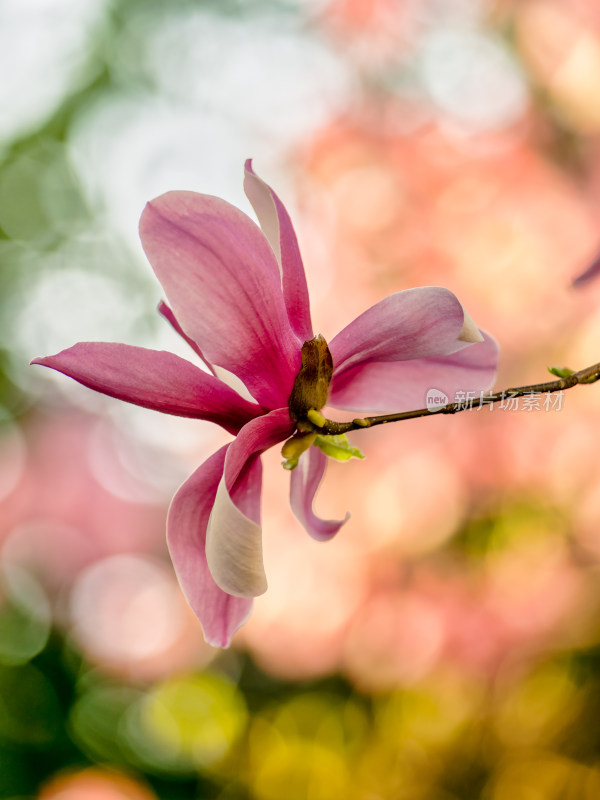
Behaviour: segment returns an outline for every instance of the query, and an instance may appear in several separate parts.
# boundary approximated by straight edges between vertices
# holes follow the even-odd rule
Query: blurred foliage
[[[404,797],[411,798],[506,798],[510,789],[519,798],[593,798],[599,784],[597,712],[600,701],[600,676],[597,647],[547,658],[484,689],[454,672],[435,673],[419,686],[367,696],[338,677],[290,683],[263,677],[247,656],[237,655],[237,682],[228,677],[227,659],[208,671],[176,676],[152,687],[112,682],[79,656],[56,629],[42,651],[24,664],[0,667],[0,797],[32,797],[61,767],[77,774],[94,765],[129,776],[160,798],[336,798]]]

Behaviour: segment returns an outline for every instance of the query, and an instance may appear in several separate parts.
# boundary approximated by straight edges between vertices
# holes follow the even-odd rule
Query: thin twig
[[[348,422],[337,422],[328,419],[323,426],[318,429],[320,434],[329,435],[335,435],[344,434],[352,431],[403,420],[443,414],[453,414],[472,409],[528,395],[551,393],[565,390],[580,384],[591,384],[600,380],[600,362],[564,377],[549,382],[511,388],[496,392],[482,393],[479,398],[470,398],[466,401],[458,401],[442,406],[437,406],[431,409],[426,408],[386,415],[357,418]]]

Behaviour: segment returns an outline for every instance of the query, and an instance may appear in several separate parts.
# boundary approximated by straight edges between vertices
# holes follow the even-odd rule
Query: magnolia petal
[[[399,412],[427,407],[428,391],[434,389],[446,395],[450,403],[458,396],[478,399],[481,392],[488,390],[494,383],[498,359],[498,345],[489,334],[482,332],[484,341],[467,346],[452,355],[393,362],[376,362],[359,365],[343,372],[339,377],[334,375],[328,403],[336,408],[363,412],[386,413]]]
[[[295,232],[289,216],[283,204],[273,190],[253,172],[251,159],[247,159],[245,167],[244,190],[253,207],[263,232],[267,238],[274,252],[281,271],[282,288],[289,319],[292,328],[302,342],[313,338],[308,292],[304,269]]]
[[[254,404],[254,400],[244,383],[235,375],[222,367],[214,366],[213,368],[213,372],[217,378],[232,389],[243,398]]]
[[[230,594],[239,597],[253,597],[264,593],[268,588],[263,564],[262,547],[262,531],[260,525],[260,517],[256,522],[241,512],[234,500],[248,493],[260,499],[262,479],[262,467],[259,459],[255,458],[249,463],[243,480],[231,496],[227,489],[224,477],[220,482],[208,527],[206,543],[206,556],[212,576],[219,587]]]
[[[291,471],[290,494],[291,507],[296,517],[312,537],[320,541],[326,541],[332,538],[347,521],[350,516],[347,512],[343,520],[322,520],[314,514],[312,506],[316,493],[324,475],[326,467],[326,457],[318,448],[312,447],[300,459],[297,467]]]
[[[140,234],[145,252],[165,292],[175,316],[186,335],[195,342],[207,360],[236,374],[263,407],[276,408],[285,405],[300,365],[300,342],[291,329],[283,297],[278,266],[270,245],[256,224],[241,211],[220,198],[184,191],[175,191],[162,195],[146,205],[140,221]]]
[[[197,344],[183,331],[173,312],[165,302],[161,300],[158,306],[158,311],[169,323],[172,327],[186,342],[199,357],[207,367],[213,374],[216,374],[214,369],[204,356]]]
[[[440,287],[420,287],[393,294],[373,306],[358,317],[328,343],[335,367],[335,375],[359,364],[399,361],[452,354],[466,345],[459,337],[472,337],[472,331],[460,302],[452,292]]]
[[[457,338],[461,342],[469,344],[473,343],[484,342],[484,337],[469,314],[464,310],[464,320],[462,328]]]
[[[232,597],[217,586],[208,568],[205,551],[206,529],[220,481],[222,477],[227,445],[219,450],[195,471],[178,490],[170,505],[167,522],[167,540],[170,553],[178,579],[186,599],[201,623],[206,641],[213,646],[228,647],[235,632],[247,619],[252,607],[252,599]]]
[[[287,439],[292,433],[294,429],[294,424],[290,418],[287,406],[275,410],[251,420],[240,432],[231,446],[227,456],[225,471],[227,488],[231,493],[238,478],[242,475],[248,461],[252,457],[260,454],[272,446]]]
[[[234,434],[250,419],[261,412],[256,404],[248,402],[216,377],[206,373],[189,362],[171,353],[115,343],[83,342],[52,356],[34,359],[31,363],[50,367],[103,394],[151,409],[175,415],[213,421]]]
[[[255,596],[265,591],[266,581],[262,559],[262,548],[260,522],[261,469],[260,454],[273,445],[286,439],[292,433],[293,425],[287,408],[281,408],[253,420],[241,430],[229,447],[225,463],[223,479],[220,483],[211,517],[208,525],[206,553],[208,565],[215,581],[224,591],[237,596]]]

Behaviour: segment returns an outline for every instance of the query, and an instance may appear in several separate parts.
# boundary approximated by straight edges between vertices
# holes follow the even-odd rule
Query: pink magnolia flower
[[[221,198],[184,191],[169,192],[148,203],[141,217],[140,232],[143,247],[169,301],[158,308],[205,365],[199,367],[173,354],[116,343],[80,343],[58,354],[31,362],[51,367],[104,394],[162,412],[216,422],[236,437],[206,460],[178,490],[169,509],[167,527],[169,549],[181,586],[210,643],[225,647],[250,613],[252,598],[266,591],[260,524],[261,453],[293,435],[300,412],[288,405],[303,363],[302,346],[313,339],[307,287],[298,245],[289,216],[278,197],[253,171],[249,160],[245,169],[245,190],[262,227]],[[426,286],[392,294],[360,315],[329,343],[334,372],[316,410],[326,404],[356,411],[399,411],[424,406],[426,389],[434,386],[452,396],[457,390],[478,392],[491,386],[497,362],[497,347],[491,337],[481,334],[450,290]],[[310,446],[291,473],[291,506],[296,516],[314,538],[327,541],[347,520],[319,520],[311,506],[325,470],[326,458],[321,450]],[[249,400],[232,387],[232,375],[246,387]]]

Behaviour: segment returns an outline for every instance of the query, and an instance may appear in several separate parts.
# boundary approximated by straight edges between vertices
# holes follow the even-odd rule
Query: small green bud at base
[[[298,465],[300,456],[312,445],[316,437],[316,433],[312,432],[310,433],[297,433],[285,442],[282,447],[281,453],[285,460],[282,463],[283,468],[287,470],[292,470]]]
[[[364,455],[359,448],[352,446],[345,435],[316,435],[314,442],[315,446],[322,450],[325,455],[339,461],[346,461],[353,457],[357,458],[364,459]]]
[[[356,418],[352,420],[353,424],[359,427],[366,428],[371,426],[371,422],[367,419],[363,418]]]
[[[547,367],[549,373],[554,375],[560,378],[566,378],[570,376],[574,371],[566,367]]]
[[[324,426],[327,421],[324,415],[318,411],[314,409],[310,409],[307,413],[307,417],[309,421],[319,428]]]

